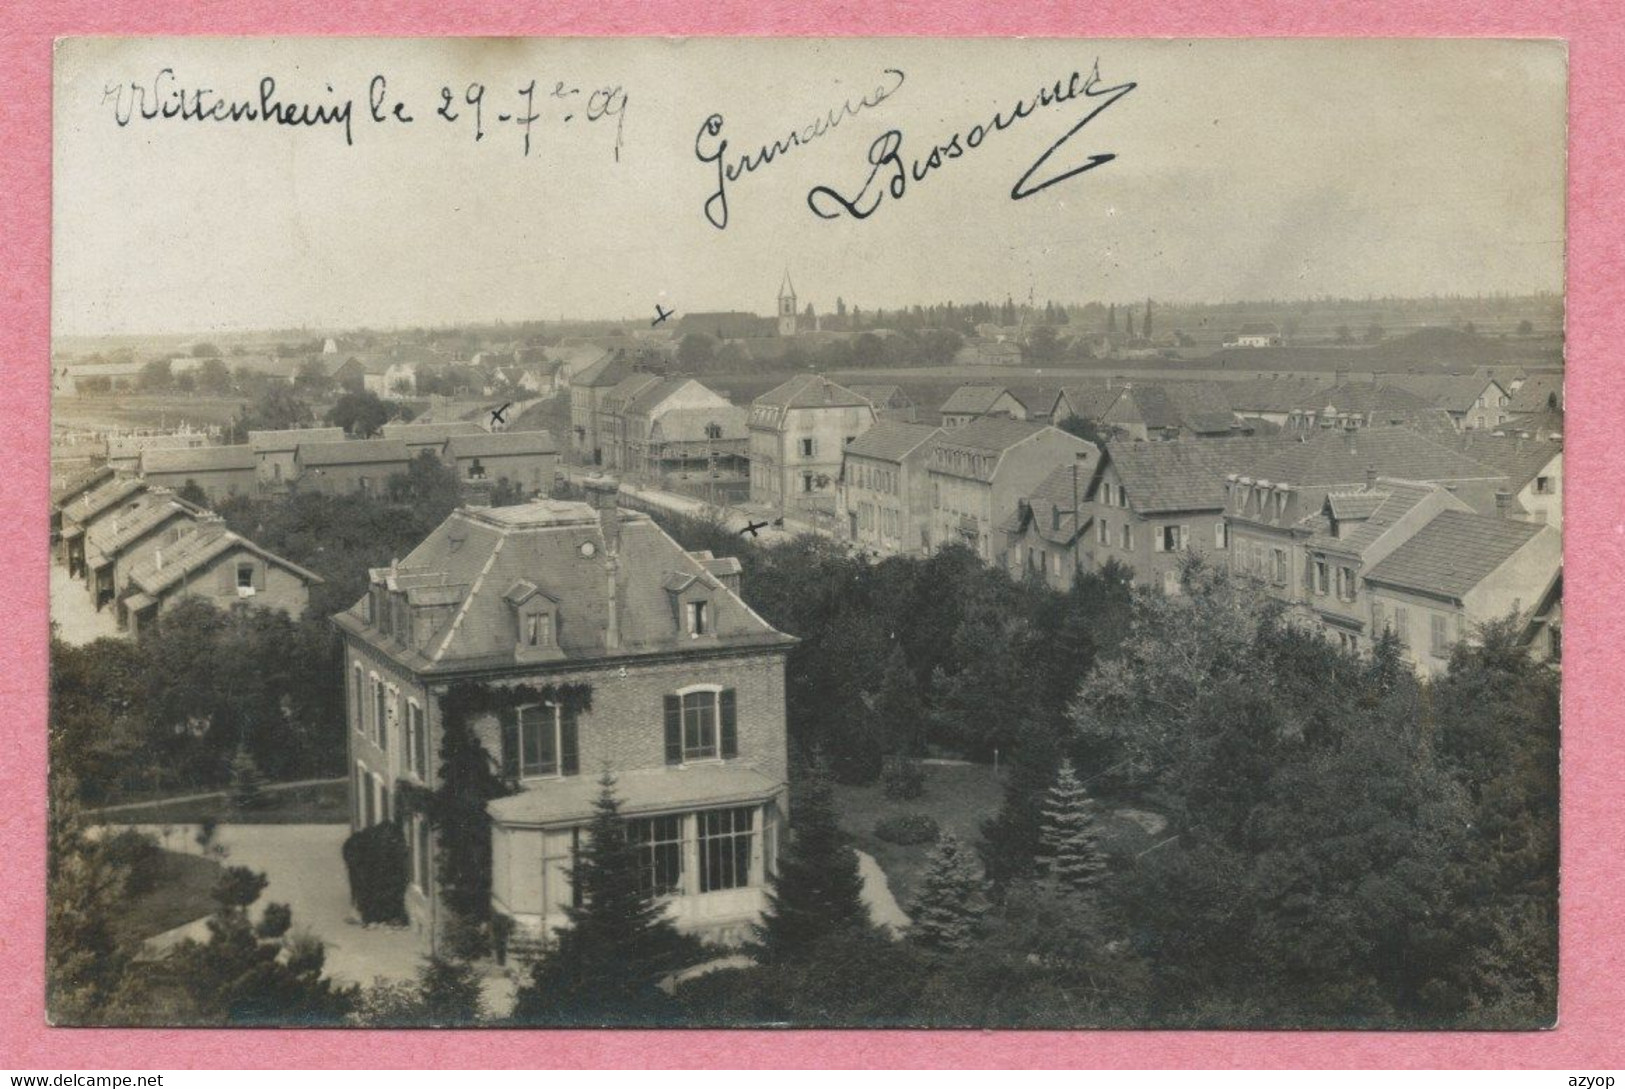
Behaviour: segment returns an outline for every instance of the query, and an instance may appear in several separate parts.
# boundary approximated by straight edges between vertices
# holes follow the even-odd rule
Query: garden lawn
[[[116,924],[121,935],[133,941],[143,941],[210,914],[216,907],[211,894],[223,869],[220,863],[212,859],[165,850],[154,856],[155,883],[150,890],[134,898],[120,915]]]
[[[852,837],[853,845],[874,857],[886,876],[891,891],[906,912],[920,884],[932,844],[898,845],[874,836],[875,823],[885,817],[914,813],[931,816],[943,830],[950,831],[973,848],[980,840],[980,825],[998,811],[1003,797],[1002,778],[988,765],[925,765],[925,792],[920,798],[903,801],[887,798],[881,785],[835,787],[835,800],[840,827]]]
[[[118,808],[110,812],[92,814],[95,820],[115,825],[222,824],[344,824],[350,821],[347,780],[339,779],[284,787],[272,785],[266,788],[264,804],[252,809],[238,809],[232,806],[226,793],[202,795],[192,799],[156,800],[151,803]]]

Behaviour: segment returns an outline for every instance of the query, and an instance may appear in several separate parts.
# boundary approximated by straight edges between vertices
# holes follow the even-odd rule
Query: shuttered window
[[[664,696],[664,737],[665,763],[675,765],[689,761],[736,757],[738,753],[737,696],[734,689],[709,689]]]

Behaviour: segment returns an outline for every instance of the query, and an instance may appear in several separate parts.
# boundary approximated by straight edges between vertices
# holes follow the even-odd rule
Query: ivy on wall
[[[501,776],[498,760],[480,742],[473,729],[475,719],[494,714],[504,731],[514,724],[520,707],[541,703],[556,703],[568,714],[578,715],[591,709],[592,687],[586,683],[511,685],[458,682],[438,698],[441,724],[440,763],[437,787],[432,791],[402,782],[399,796],[404,812],[424,812],[437,837],[435,875],[442,907],[449,913],[448,942],[471,954],[483,944],[491,913],[492,847],[491,821],[485,806],[492,800],[518,792],[518,784]]]

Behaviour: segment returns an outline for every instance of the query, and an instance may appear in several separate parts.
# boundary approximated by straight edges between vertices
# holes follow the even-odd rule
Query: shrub
[[[162,866],[162,852],[153,836],[130,828],[106,839],[104,850],[107,862],[127,869],[125,889],[127,895],[140,896],[153,890],[158,882]]]
[[[876,822],[873,833],[880,839],[900,845],[913,845],[937,841],[940,831],[938,823],[929,815],[917,813],[908,813],[885,817]]]
[[[265,780],[253,758],[246,748],[238,748],[230,764],[230,777],[229,800],[233,808],[243,810],[258,808],[265,803],[266,797],[264,792]]]
[[[899,756],[886,757],[883,773],[883,790],[886,797],[898,800],[912,800],[924,795],[925,775],[923,764],[917,759]]]
[[[352,834],[344,843],[342,852],[348,873],[352,900],[357,908],[363,923],[405,923],[407,919],[405,908],[405,892],[409,877],[409,856],[404,836],[398,826],[390,822],[383,822]]]

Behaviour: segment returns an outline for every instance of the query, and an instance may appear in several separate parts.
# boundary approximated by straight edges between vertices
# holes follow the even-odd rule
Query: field
[[[98,396],[65,396],[52,398],[52,427],[57,430],[124,430],[140,428],[172,428],[186,423],[195,428],[227,425],[247,402],[243,397],[219,397],[178,393],[150,394],[122,393]]]

